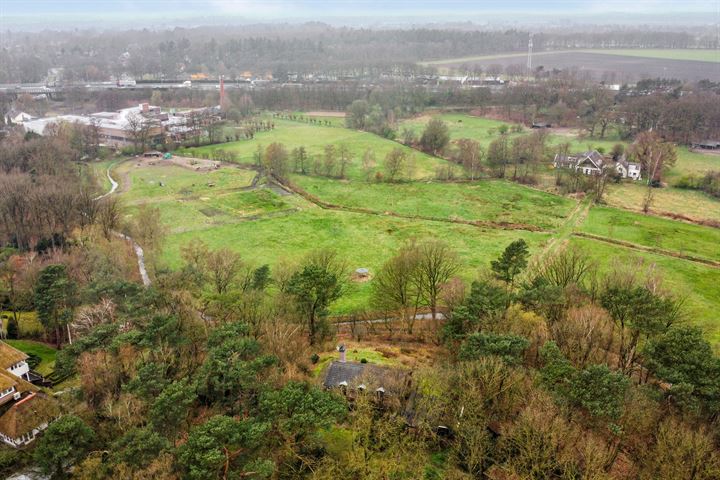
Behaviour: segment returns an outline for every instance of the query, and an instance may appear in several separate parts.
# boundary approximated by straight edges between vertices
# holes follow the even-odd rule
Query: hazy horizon
[[[219,0],[182,2],[180,9],[176,3],[163,0],[114,0],[99,2],[86,0],[56,1],[41,0],[30,2],[7,0],[0,2],[0,30],[96,28],[102,29],[135,27],[162,28],[174,26],[194,26],[212,24],[228,24],[320,21],[336,25],[366,26],[404,25],[461,22],[504,25],[553,24],[568,22],[579,24],[619,24],[638,23],[674,25],[681,24],[714,24],[720,19],[720,1],[711,2],[694,0],[680,3],[668,0],[640,0],[633,2],[618,1],[552,0],[540,3],[527,0],[511,0],[503,3],[501,9],[494,3],[451,0],[442,2],[438,0],[382,2],[378,0],[364,0],[352,2],[330,2],[310,0],[274,0],[270,1],[246,0],[235,1]]]

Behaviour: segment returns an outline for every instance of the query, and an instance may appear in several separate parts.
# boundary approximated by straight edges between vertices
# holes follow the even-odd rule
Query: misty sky
[[[307,0],[48,0],[0,0],[0,29],[13,29],[13,23],[58,19],[64,22],[73,20],[84,21],[94,20],[111,22],[135,20],[140,24],[180,18],[218,18],[254,20],[311,19],[323,20],[344,17],[362,17],[382,19],[389,21],[406,18],[423,19],[428,22],[448,20],[460,20],[481,21],[485,18],[506,17],[511,20],[513,15],[540,13],[545,17],[602,15],[615,12],[639,15],[710,12],[715,19],[720,9],[720,0],[505,0],[492,2],[477,0],[348,0],[332,1]]]

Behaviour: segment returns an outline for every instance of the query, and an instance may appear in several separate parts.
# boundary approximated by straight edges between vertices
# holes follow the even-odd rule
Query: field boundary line
[[[717,261],[691,255],[685,254],[679,252],[641,245],[630,242],[610,238],[583,232],[573,232],[571,235],[621,246],[650,253],[676,258],[701,264],[715,268],[720,268],[720,261]]]
[[[322,200],[289,181],[283,181],[274,176],[272,179],[282,187],[299,195],[307,200],[323,209],[349,212],[363,214],[381,216],[388,216],[413,220],[419,220],[458,224],[507,230],[521,230],[545,233],[551,233],[551,230],[544,229],[533,225],[501,222],[494,222],[478,220],[465,220],[437,217],[418,215],[401,214],[396,212],[375,210],[359,207],[352,207],[333,204]]]

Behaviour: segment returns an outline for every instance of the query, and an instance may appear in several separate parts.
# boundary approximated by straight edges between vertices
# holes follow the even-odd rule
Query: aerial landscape
[[[720,2],[670,0],[506,2],[502,6],[451,0],[327,2],[317,0],[119,1],[72,0],[25,3],[0,0],[0,362],[0,477],[16,480],[77,479],[452,479],[713,480],[720,472]]]

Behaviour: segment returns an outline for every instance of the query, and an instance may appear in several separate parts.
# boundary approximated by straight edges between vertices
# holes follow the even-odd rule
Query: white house
[[[33,117],[28,113],[12,109],[5,114],[5,124],[20,124],[27,121],[31,120],[35,117]]]
[[[630,178],[634,180],[641,180],[641,166],[637,163],[628,162],[624,156],[620,159],[616,161],[606,158],[595,150],[575,154],[567,155],[556,154],[553,163],[554,168],[562,168],[573,169],[587,175],[597,175],[602,173],[605,169],[612,168],[623,178]]]
[[[630,178],[633,180],[641,180],[641,165],[638,163],[628,162],[624,156],[616,162],[615,167],[618,174],[623,178]]]

